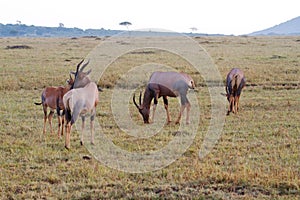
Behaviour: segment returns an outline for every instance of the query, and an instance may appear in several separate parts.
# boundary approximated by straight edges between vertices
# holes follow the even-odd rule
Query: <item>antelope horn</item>
[[[86,63],[80,68],[80,72],[82,72],[84,68],[88,65],[90,60],[88,60],[87,63]]]
[[[76,73],[77,73],[81,64],[83,63],[84,59],[82,59],[78,64],[76,70],[75,74]]]
[[[142,92],[140,92],[139,100],[139,104],[142,105],[141,100]]]
[[[140,109],[140,105],[139,107],[135,100],[135,93],[133,96],[133,101],[135,105],[138,109]]]

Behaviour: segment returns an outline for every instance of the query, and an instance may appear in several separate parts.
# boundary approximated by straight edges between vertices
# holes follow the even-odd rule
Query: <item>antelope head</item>
[[[74,84],[74,80],[71,75],[70,73],[69,75],[69,79],[66,80],[66,83],[70,86],[72,86]]]
[[[142,116],[145,124],[146,122],[148,125],[149,121],[150,108],[148,108],[142,105],[141,100],[141,95],[142,95],[140,92],[139,101],[139,105],[136,103],[135,98],[135,93],[133,96],[133,101],[135,105],[139,111],[139,112]]]
[[[83,72],[83,70],[89,63],[89,61],[84,64],[81,66],[82,62],[83,64],[84,59],[77,65],[76,72],[70,72],[70,73],[75,75],[73,87],[72,85],[71,89],[76,88],[84,87],[86,85],[91,82],[91,81],[88,75],[90,74],[91,70],[91,69],[85,72]]]

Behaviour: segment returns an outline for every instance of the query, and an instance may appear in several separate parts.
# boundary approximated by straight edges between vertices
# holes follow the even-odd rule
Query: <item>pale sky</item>
[[[29,25],[42,26],[58,27],[59,23],[63,23],[65,27],[71,28],[75,27],[83,29],[93,28],[98,29],[100,28],[124,30],[126,28],[119,25],[120,22],[127,21],[131,22],[130,30],[156,28],[179,32],[191,32],[191,27],[196,27],[198,33],[221,34],[231,34],[238,35],[245,34],[271,27],[296,17],[300,16],[300,0],[192,0],[90,0],[79,1],[73,0],[1,0],[0,5],[0,23],[5,24],[16,24],[18,20],[23,24]]]

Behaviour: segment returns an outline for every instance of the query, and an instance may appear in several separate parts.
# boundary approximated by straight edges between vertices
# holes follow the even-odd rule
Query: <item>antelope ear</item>
[[[71,74],[75,75],[76,73],[77,72],[70,71],[70,75]]]
[[[89,75],[91,73],[92,69],[91,69],[87,71],[86,74],[87,75]]]

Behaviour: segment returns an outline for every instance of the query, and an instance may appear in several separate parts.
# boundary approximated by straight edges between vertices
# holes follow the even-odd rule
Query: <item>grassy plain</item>
[[[97,118],[108,136],[115,144],[128,151],[146,151],[159,149],[170,141],[178,127],[174,124],[164,127],[162,133],[151,138],[139,140],[127,135],[118,128],[111,112],[111,94],[120,72],[128,66],[140,65],[142,60],[149,60],[175,67],[186,66],[178,69],[192,74],[198,86],[196,94],[201,108],[199,127],[192,144],[181,157],[167,167],[152,172],[140,173],[128,173],[109,168],[96,160],[79,141],[79,132],[74,131],[71,137],[71,151],[64,150],[64,140],[59,140],[56,135],[42,134],[43,117],[42,108],[32,103],[40,100],[40,94],[45,86],[56,85],[64,85],[69,71],[74,70],[76,64],[104,39],[96,38],[0,38],[0,114],[0,199],[81,199],[154,198],[239,199],[299,199],[300,193],[300,37],[227,37],[202,37],[193,39],[207,50],[225,81],[226,73],[233,67],[238,67],[244,70],[247,80],[247,86],[242,93],[239,114],[227,116],[221,137],[211,152],[203,159],[199,159],[198,154],[210,120],[210,98],[202,78],[183,61],[176,59],[166,52],[156,51],[145,53],[130,53],[121,57],[112,65],[120,71],[107,71],[103,79],[98,82],[105,89],[100,95],[100,104],[97,109]],[[173,120],[178,112],[177,100],[169,100]],[[130,111],[134,121],[143,125],[133,105]],[[7,49],[7,46],[28,45],[30,49]],[[56,117],[54,117],[54,127],[56,127]],[[220,111],[226,113],[226,108]]]

